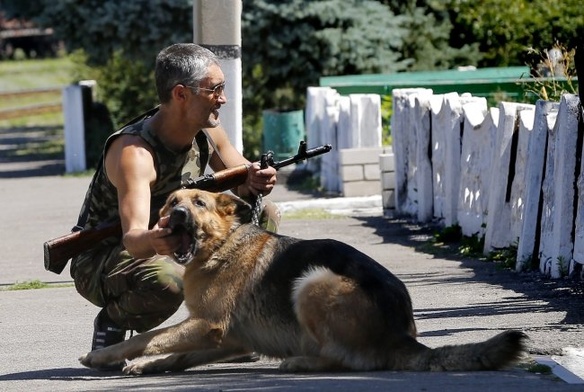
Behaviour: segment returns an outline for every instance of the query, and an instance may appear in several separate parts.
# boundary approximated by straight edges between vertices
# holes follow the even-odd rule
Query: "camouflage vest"
[[[104,156],[112,141],[120,135],[127,134],[140,136],[153,150],[157,176],[156,181],[151,187],[151,207],[153,211],[151,218],[150,225],[154,225],[158,219],[157,210],[161,207],[170,193],[181,187],[187,179],[201,176],[208,162],[209,152],[209,146],[207,138],[204,132],[198,132],[189,150],[177,153],[166,148],[152,131],[150,127],[144,126],[145,120],[153,115],[158,110],[156,108],[133,120],[107,139],[99,166],[96,171],[86,194],[77,225],[73,230],[79,230],[83,228],[93,228],[104,222],[119,221],[118,202],[117,190],[107,177],[104,168]]]

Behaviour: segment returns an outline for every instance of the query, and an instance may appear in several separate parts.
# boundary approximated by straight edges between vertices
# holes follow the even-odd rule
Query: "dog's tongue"
[[[181,234],[181,240],[180,253],[184,255],[188,253],[190,253],[191,249],[192,240],[192,236],[187,233],[189,232],[183,231]]]

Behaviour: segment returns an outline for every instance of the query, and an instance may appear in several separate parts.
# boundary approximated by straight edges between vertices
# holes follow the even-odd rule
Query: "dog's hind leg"
[[[292,297],[297,318],[303,329],[304,356],[291,358],[282,363],[282,369],[290,371],[332,371],[344,369],[359,370],[372,370],[386,367],[387,336],[392,334],[378,308],[355,281],[336,274],[324,267],[318,267],[310,270],[295,282]]]
[[[155,355],[193,351],[219,347],[223,334],[223,330],[205,320],[189,318],[178,324],[165,328],[154,330],[137,335],[126,341],[101,349],[90,352],[78,359],[85,367],[100,367],[126,359],[130,360],[140,356]]]
[[[165,357],[161,357],[150,359],[140,359],[127,365],[123,370],[124,374],[132,375],[149,374],[167,372],[178,372],[198,366],[234,357],[243,355],[249,352],[243,349],[227,348],[219,348],[217,349],[202,350],[185,353],[173,354]]]

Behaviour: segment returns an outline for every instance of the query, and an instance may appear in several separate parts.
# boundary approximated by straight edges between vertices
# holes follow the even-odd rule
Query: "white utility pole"
[[[242,0],[193,0],[193,23],[194,27],[193,36],[193,42],[211,50],[220,58],[221,66],[226,78],[226,94],[228,102],[220,111],[221,122],[235,148],[243,153],[242,128],[242,79],[241,50],[241,26]]]

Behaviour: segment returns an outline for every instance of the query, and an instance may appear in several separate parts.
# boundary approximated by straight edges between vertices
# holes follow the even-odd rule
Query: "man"
[[[80,294],[94,304],[102,308],[95,320],[92,350],[108,346],[124,340],[127,330],[145,331],[154,328],[176,312],[182,301],[182,268],[169,257],[179,246],[179,239],[167,225],[167,220],[150,212],[159,208],[168,195],[190,177],[197,177],[203,174],[206,164],[216,171],[249,162],[234,148],[220,124],[219,110],[227,101],[224,91],[224,75],[214,54],[205,48],[190,43],[173,45],[161,51],[156,58],[155,79],[160,105],[110,136],[105,144],[102,163],[96,172],[87,193],[78,224],[79,228],[91,228],[109,220],[120,219],[122,228],[122,238],[113,237],[72,259],[71,275]],[[262,170],[257,162],[251,165],[246,182],[232,191],[243,198],[269,194],[276,183],[276,169],[269,167]],[[279,219],[277,209],[266,208],[263,213],[265,226],[275,232]]]

